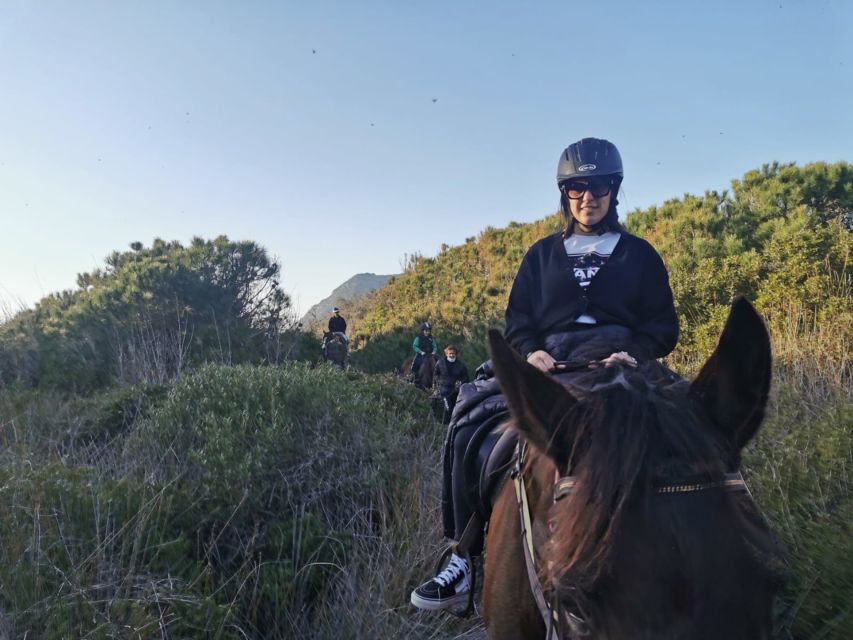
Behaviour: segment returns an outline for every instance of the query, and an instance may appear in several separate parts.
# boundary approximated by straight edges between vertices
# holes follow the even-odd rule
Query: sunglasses
[[[572,181],[568,181],[561,184],[560,187],[564,194],[570,199],[579,199],[583,198],[585,192],[589,191],[594,198],[600,198],[605,196],[611,191],[612,183],[610,179],[592,178],[588,182]]]

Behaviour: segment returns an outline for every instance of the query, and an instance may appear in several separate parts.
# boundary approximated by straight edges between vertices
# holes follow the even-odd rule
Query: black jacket
[[[466,383],[469,382],[469,375],[466,365],[459,359],[451,363],[444,356],[435,364],[434,377],[439,390],[442,395],[448,395],[454,390],[456,382]]]
[[[328,322],[328,330],[331,332],[335,332],[346,333],[347,324],[345,320],[342,316],[338,316],[332,315]]]
[[[506,312],[506,339],[524,356],[543,348],[546,336],[575,328],[574,322],[582,313],[593,315],[599,325],[614,324],[629,328],[633,334],[632,340],[621,347],[637,358],[656,358],[666,356],[675,347],[679,330],[666,268],[654,248],[644,240],[624,231],[612,254],[593,278],[585,292],[578,284],[564,246],[562,233],[556,233],[537,242],[529,249],[522,262],[512,287]]]

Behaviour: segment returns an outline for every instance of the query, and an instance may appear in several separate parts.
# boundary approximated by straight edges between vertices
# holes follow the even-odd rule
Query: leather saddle
[[[466,497],[484,522],[488,521],[495,501],[513,465],[518,437],[517,429],[504,427],[509,417],[508,411],[503,411],[490,417],[479,426],[467,445],[463,464],[465,475]]]

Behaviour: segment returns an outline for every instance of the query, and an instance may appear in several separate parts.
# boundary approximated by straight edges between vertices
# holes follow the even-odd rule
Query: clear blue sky
[[[625,163],[621,213],[692,193],[726,188],[731,180],[767,162],[853,161],[853,2],[842,0],[476,2],[472,0],[422,2],[90,1],[4,0],[0,5],[0,194],[0,309],[29,305],[51,292],[74,287],[76,274],[102,266],[104,256],[137,240],[149,245],[154,237],[188,242],[193,235],[256,240],[283,263],[283,284],[302,312],[356,272],[399,272],[404,254],[435,254],[442,243],[457,244],[487,227],[540,219],[556,209],[555,167],[560,152],[568,143],[585,136],[607,137],[619,146]]]

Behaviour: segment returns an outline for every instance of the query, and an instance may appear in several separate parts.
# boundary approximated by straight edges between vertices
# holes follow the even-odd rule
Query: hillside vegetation
[[[156,239],[149,248],[138,242],[131,243],[129,251],[111,253],[103,269],[77,275],[78,288],[49,296],[0,325],[0,384],[88,392],[118,383],[163,382],[181,373],[187,367],[211,361],[233,364],[244,362],[276,362],[301,354],[304,337],[293,330],[290,300],[279,285],[280,265],[269,258],[265,250],[252,241],[235,242],[222,235],[214,240],[194,238],[189,246]]]
[[[561,225],[556,214],[537,222],[486,230],[460,247],[444,247],[436,258],[412,257],[405,272],[352,308],[346,318],[354,327],[354,367],[341,371],[317,363],[318,343],[295,327],[288,300],[278,283],[280,269],[255,243],[196,239],[189,246],[159,241],[110,256],[104,269],[80,276],[78,289],[49,297],[0,325],[0,638],[432,638],[479,637],[481,622],[414,611],[407,595],[429,572],[441,547],[439,506],[440,452],[445,430],[430,417],[427,395],[387,374],[406,357],[419,322],[429,318],[441,343],[461,341],[469,366],[485,358],[484,329],[500,325],[507,294],[525,248]],[[668,265],[684,335],[669,364],[690,376],[711,351],[734,293],[746,293],[769,322],[776,359],[767,421],[743,460],[751,491],[790,553],[790,581],[776,612],[776,637],[783,640],[853,639],[853,417],[849,352],[853,314],[849,268],[853,189],[850,164],[815,165],[770,165],[747,174],[726,192],[683,197],[627,216],[626,227],[656,244]]]

